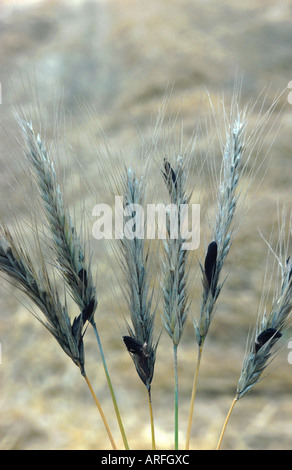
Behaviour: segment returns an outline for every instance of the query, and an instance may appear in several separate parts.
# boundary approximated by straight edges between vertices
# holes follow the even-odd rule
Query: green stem
[[[174,389],[175,409],[175,450],[178,450],[178,379],[177,360],[177,345],[173,345],[174,359]]]
[[[110,378],[110,377],[106,363],[100,339],[97,329],[95,321],[93,321],[92,324],[100,352],[104,369],[112,399],[116,415],[123,440],[124,444],[126,450],[129,450],[129,447],[126,436],[122,421],[113,388]]]

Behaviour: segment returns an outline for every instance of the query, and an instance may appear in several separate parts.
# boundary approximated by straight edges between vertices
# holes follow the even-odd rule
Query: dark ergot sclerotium
[[[93,297],[90,301],[88,305],[83,309],[81,313],[82,317],[82,320],[84,324],[87,320],[90,321],[94,311],[95,303],[95,298]]]
[[[280,332],[273,328],[268,328],[259,334],[255,342],[255,352],[257,353],[261,347],[265,344],[270,340],[271,340],[271,347],[282,335]]]
[[[86,322],[86,321],[90,321],[93,314],[95,304],[95,300],[93,297],[87,306],[86,306],[78,316],[79,317],[75,317],[72,326],[72,332],[74,336],[78,333],[80,326],[82,331],[82,329]]]
[[[83,282],[84,286],[87,286],[87,270],[83,268],[82,267],[78,273],[78,278]]]
[[[123,340],[127,348],[130,353],[135,354],[142,355],[144,352],[143,346],[141,342],[129,336],[123,336]]]
[[[123,340],[128,350],[133,356],[134,362],[138,373],[141,379],[146,386],[149,387],[151,382],[153,373],[149,367],[149,356],[146,352],[147,343],[142,344],[141,342],[129,336],[123,336]]]
[[[290,263],[291,268],[290,270],[288,279],[289,281],[289,283],[292,277],[292,264],[290,260],[290,255],[286,261],[287,267]]]
[[[205,273],[208,283],[210,289],[212,282],[215,272],[216,268],[217,256],[217,243],[214,241],[209,244],[207,252],[205,259],[204,270],[205,268]]]
[[[176,174],[171,165],[166,159],[165,157],[164,159],[164,170],[166,171],[162,171],[164,178],[167,184],[168,184],[171,182],[172,179],[172,182],[175,186],[176,188],[176,183],[177,179]],[[171,176],[171,180],[170,179]]]

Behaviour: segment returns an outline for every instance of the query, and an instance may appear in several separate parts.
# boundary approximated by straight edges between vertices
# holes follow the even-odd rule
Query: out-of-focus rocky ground
[[[233,244],[226,267],[227,277],[205,347],[200,374],[191,445],[195,449],[211,449],[215,447],[226,414],[231,403],[239,376],[249,327],[255,323],[265,267],[267,248],[259,233],[259,228],[267,239],[284,202],[291,211],[291,145],[292,109],[286,88],[292,77],[292,5],[289,0],[217,1],[182,0],[26,1],[2,1],[0,5],[0,78],[2,91],[0,159],[1,217],[10,222],[12,204],[15,218],[29,215],[28,199],[33,202],[36,195],[23,163],[19,132],[15,121],[14,110],[22,108],[38,124],[36,109],[38,105],[48,140],[56,141],[55,126],[61,135],[56,145],[69,205],[74,209],[82,199],[90,217],[96,192],[102,195],[106,180],[98,170],[96,147],[103,143],[97,125],[102,127],[113,152],[105,167],[113,169],[122,157],[127,161],[137,163],[141,146],[140,133],[147,142],[153,132],[156,114],[168,86],[173,87],[169,105],[174,113],[179,111],[184,123],[185,140],[189,139],[196,123],[205,121],[210,109],[207,91],[216,108],[221,96],[229,103],[236,74],[243,72],[241,103],[259,99],[251,115],[251,123],[260,112],[266,112],[277,93],[284,91],[270,121],[277,123],[269,131],[260,154],[260,159],[272,142],[269,166],[266,161],[256,177],[253,188],[265,177],[258,189],[247,201],[250,206]],[[78,370],[63,353],[55,341],[29,313],[17,291],[1,278],[0,336],[2,355],[0,369],[0,449],[106,449],[110,447],[94,403]],[[125,329],[122,315],[126,310],[120,287],[113,273],[114,259],[109,260],[100,244],[91,239],[98,276],[99,307],[96,319],[131,448],[144,449],[151,446],[146,392],[121,341]],[[292,368],[287,359],[289,351],[286,346],[270,369],[270,375],[254,389],[250,395],[236,405],[223,444],[226,449],[292,449]],[[171,343],[164,332],[158,349],[156,369],[152,388],[158,449],[167,449],[173,446],[173,387]],[[186,425],[193,374],[197,351],[192,324],[189,320],[179,350],[180,412],[180,444],[184,445]],[[122,445],[92,331],[86,332],[86,361],[88,372],[119,446]],[[212,146],[203,133],[197,138],[198,154],[204,156]],[[192,306],[193,314],[198,315],[200,282],[198,278]],[[213,155],[218,169],[221,151],[215,143]],[[213,188],[207,174],[203,187],[206,194]],[[88,187],[88,199],[83,195],[88,176],[94,187]],[[85,175],[80,181],[76,156]],[[150,177],[155,183],[159,170],[155,169]],[[157,334],[162,328],[157,316]],[[179,139],[178,124],[174,129]],[[195,167],[192,176],[197,181]]]

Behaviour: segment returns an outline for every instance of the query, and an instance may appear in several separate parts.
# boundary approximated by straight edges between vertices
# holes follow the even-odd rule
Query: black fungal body
[[[217,256],[217,243],[214,241],[209,244],[207,252],[205,259],[205,263],[204,266],[206,278],[210,289],[211,287],[213,278],[216,270]]]
[[[77,317],[75,317],[72,326],[72,332],[75,337],[79,334],[81,335],[82,329],[86,321],[90,321],[93,314],[95,303],[95,298],[92,298],[88,305],[87,305]]]
[[[292,264],[290,260],[290,255],[286,261],[287,267],[290,263],[290,270],[288,278],[289,283],[292,277]]]
[[[170,163],[164,158],[164,171],[162,171],[165,181],[167,184],[168,185],[173,184],[176,189],[177,180],[177,177],[175,172],[172,167]]]
[[[144,352],[142,343],[129,336],[123,336],[123,340],[129,352],[133,354],[142,355]]]
[[[149,387],[152,379],[153,372],[150,371],[149,364],[149,356],[146,352],[147,343],[142,344],[141,342],[129,336],[123,336],[123,340],[129,352],[129,353],[133,354],[133,359],[136,366],[137,371],[141,379],[146,386]]]
[[[83,283],[86,288],[87,286],[87,270],[83,268],[82,267],[78,273],[78,277]]]
[[[255,345],[255,352],[257,353],[261,347],[265,344],[270,340],[271,340],[271,347],[282,335],[280,332],[273,328],[268,328],[259,334],[256,340]]]
[[[94,309],[95,305],[95,298],[93,297],[89,303],[82,311],[81,316],[82,314],[82,317],[83,325],[87,320],[90,321],[93,314]]]

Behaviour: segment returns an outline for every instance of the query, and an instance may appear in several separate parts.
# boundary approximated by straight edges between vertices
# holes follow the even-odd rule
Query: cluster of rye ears
[[[92,272],[92,257],[73,220],[64,199],[52,156],[40,134],[35,132],[31,120],[20,115],[19,121],[24,140],[24,158],[34,176],[46,217],[47,234],[42,233],[34,226],[35,249],[41,262],[37,268],[20,236],[21,228],[14,233],[5,222],[1,221],[0,256],[0,268],[5,277],[27,295],[39,309],[34,315],[55,338],[63,350],[80,369],[97,406],[113,449],[117,448],[106,418],[85,370],[85,334],[89,325],[93,327],[125,449],[130,449],[107,366],[95,318],[98,307],[98,295]],[[199,317],[193,317],[194,333],[198,348],[186,435],[185,449],[190,449],[191,432],[198,375],[205,342],[223,286],[222,271],[243,214],[246,197],[257,172],[265,160],[259,157],[267,131],[267,124],[277,103],[277,98],[266,111],[260,113],[252,129],[248,130],[248,121],[254,110],[253,106],[240,110],[239,94],[235,93],[228,114],[223,103],[221,110],[223,116],[225,135],[220,135],[222,162],[219,174],[212,173],[217,204],[209,235],[203,260],[199,263],[202,285],[202,293]],[[134,237],[120,239],[115,249],[116,258],[123,272],[123,284],[130,316],[126,324],[127,335],[122,338],[140,378],[146,387],[149,405],[152,449],[156,449],[155,430],[151,393],[159,336],[154,341],[154,322],[158,306],[153,306],[151,247],[144,239]],[[267,284],[275,283],[272,307],[269,311],[261,303],[253,332],[249,334],[241,372],[234,398],[218,441],[219,448],[232,410],[236,402],[245,396],[260,380],[264,371],[278,351],[275,345],[289,324],[292,304],[292,262],[288,256],[291,218],[283,211],[278,240],[274,249],[268,242],[269,250],[274,255],[279,275],[269,271],[271,278]],[[191,307],[190,284],[190,253],[182,248],[185,240],[179,230],[176,238],[171,237],[169,216],[166,220],[166,236],[160,247],[159,288],[161,292],[161,315],[163,326],[173,344],[174,384],[174,448],[179,450],[178,433],[179,429],[177,351]],[[165,149],[159,151],[159,177],[167,192],[168,202],[178,206],[190,203],[193,189],[189,190],[190,170],[196,153],[195,140],[184,150],[181,144],[178,152],[172,152],[167,146],[169,142],[166,138]],[[151,179],[151,162],[157,142],[156,136],[144,156],[143,171],[138,176],[132,167],[125,166],[120,173],[113,175],[110,186],[123,195],[125,206],[131,204],[145,205],[149,191],[148,183]],[[42,250],[42,243],[44,236],[54,252],[55,265],[65,287],[77,305],[80,313],[71,321],[66,301],[62,300],[49,274]],[[154,133],[161,129],[165,113],[165,102]],[[178,225],[182,223],[179,214]]]

